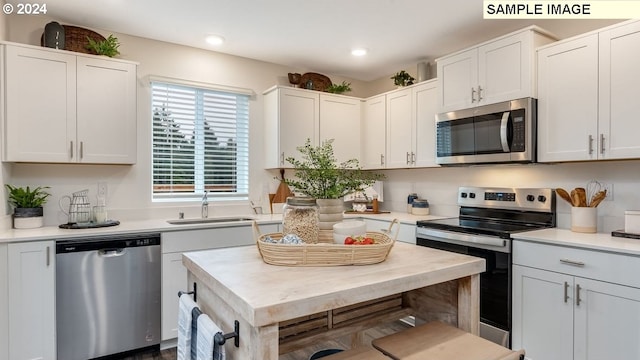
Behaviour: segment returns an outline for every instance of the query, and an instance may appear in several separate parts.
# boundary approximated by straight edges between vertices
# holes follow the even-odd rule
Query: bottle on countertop
[[[377,194],[373,196],[372,205],[372,212],[374,213],[378,213],[379,211],[379,206]]]
[[[407,202],[407,213],[411,214],[412,212],[412,205],[414,200],[418,198],[417,193],[411,193],[408,195]]]

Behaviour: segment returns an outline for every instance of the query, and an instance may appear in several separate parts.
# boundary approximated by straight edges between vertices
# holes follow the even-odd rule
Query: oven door
[[[511,314],[511,263],[510,240],[484,236],[474,237],[475,242],[467,242],[463,240],[452,240],[450,234],[454,232],[418,228],[417,245],[479,257],[486,260],[486,271],[480,274],[480,335],[484,338],[509,348],[510,344]],[[496,246],[504,241],[506,246]],[[459,234],[464,238],[468,234]]]

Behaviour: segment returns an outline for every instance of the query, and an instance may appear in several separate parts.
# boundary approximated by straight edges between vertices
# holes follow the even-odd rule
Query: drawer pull
[[[581,288],[579,284],[576,284],[576,306],[579,306],[581,301],[580,294],[580,292]]]
[[[568,265],[576,266],[580,267],[584,267],[585,265],[585,263],[580,261],[576,261],[567,259],[560,259],[560,263]]]
[[[564,302],[567,303],[569,299],[568,290],[569,286],[568,282],[565,281],[564,284]]]

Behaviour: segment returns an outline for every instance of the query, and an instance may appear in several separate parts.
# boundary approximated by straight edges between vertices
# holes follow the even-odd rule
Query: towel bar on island
[[[239,321],[234,319],[234,331],[230,333],[226,333],[218,332],[214,337],[216,344],[222,346],[226,343],[226,341],[233,338],[235,347],[239,347]],[[178,291],[178,298],[184,294],[194,295],[193,296],[194,301],[197,301],[197,287],[195,282],[193,285],[193,291],[186,292],[182,291]],[[203,314],[199,307],[194,307],[192,314],[192,323],[196,325],[197,317]]]

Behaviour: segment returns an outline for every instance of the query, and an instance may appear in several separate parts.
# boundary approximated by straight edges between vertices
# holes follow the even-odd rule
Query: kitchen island
[[[263,262],[256,246],[248,246],[184,253],[183,262],[189,273],[189,284],[197,287],[197,302],[203,312],[208,315],[226,332],[233,332],[235,319],[239,322],[240,339],[238,349],[231,340],[224,346],[230,359],[252,359],[275,360],[279,355],[331,337],[354,334],[354,342],[358,340],[359,332],[375,325],[413,315],[420,319],[429,320],[439,319],[475,334],[479,333],[479,274],[485,270],[484,259],[396,242],[386,260],[379,264],[359,266],[291,267],[269,265]]]

